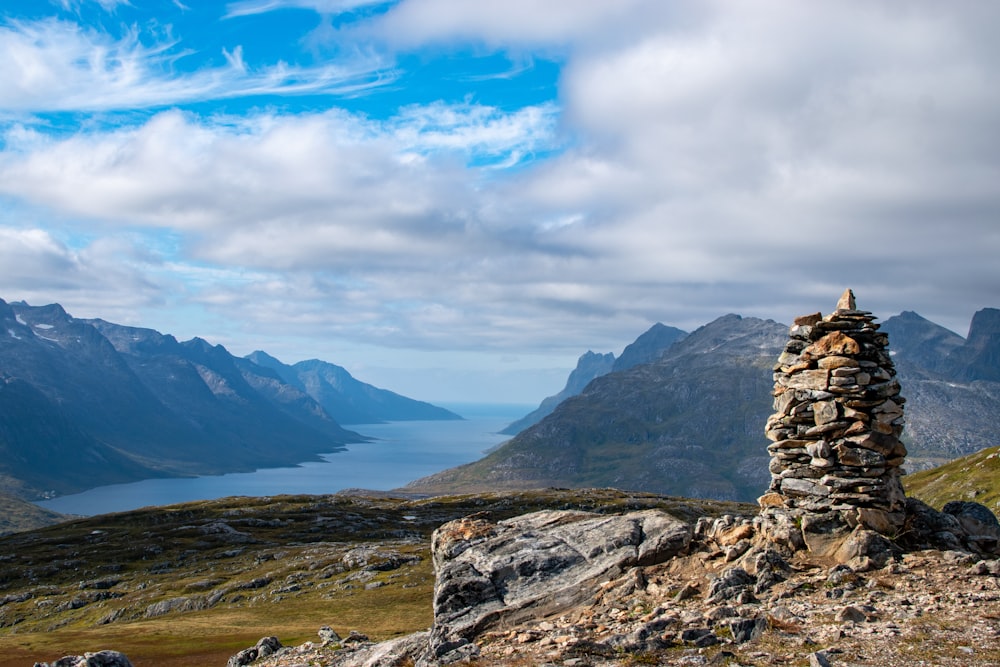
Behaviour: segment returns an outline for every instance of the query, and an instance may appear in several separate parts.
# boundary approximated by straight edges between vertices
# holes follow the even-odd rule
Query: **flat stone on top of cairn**
[[[854,293],[848,288],[841,297],[834,312],[824,317],[818,313],[797,318],[789,333],[789,341],[774,367],[774,411],[765,428],[769,444],[771,481],[769,492],[759,499],[761,507],[782,507],[797,513],[838,513],[849,526],[861,525],[887,535],[903,525],[905,499],[900,479],[900,468],[907,452],[900,438],[903,428],[903,399],[888,348],[888,335],[879,332],[871,312],[856,309]]]

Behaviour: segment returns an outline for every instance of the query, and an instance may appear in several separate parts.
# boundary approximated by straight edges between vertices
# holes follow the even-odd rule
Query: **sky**
[[[656,321],[689,331],[730,312],[788,323],[797,315],[832,310],[846,286],[882,320],[909,309],[964,336],[974,312],[1000,303],[1000,2],[982,1],[581,0],[2,0],[0,18],[0,298],[37,305],[60,303],[72,314],[209,340],[241,356],[260,348],[288,363],[316,357],[343,366],[360,380],[426,401],[534,403],[560,389],[581,353],[620,351]]]

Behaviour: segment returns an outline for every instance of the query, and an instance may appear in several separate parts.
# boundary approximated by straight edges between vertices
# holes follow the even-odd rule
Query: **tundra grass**
[[[607,489],[587,490],[545,490],[415,499],[362,496],[280,496],[268,498],[230,498],[80,519],[0,538],[0,666],[30,664],[109,648],[125,652],[137,667],[225,663],[229,656],[271,634],[288,646],[317,639],[316,630],[326,624],[343,635],[355,629],[378,641],[428,628],[432,621],[433,576],[429,545],[431,532],[444,522],[481,511],[497,520],[541,509],[582,509],[607,513],[659,507],[685,520],[739,510],[735,504],[695,501]]]
[[[946,503],[954,500],[973,501],[983,504],[995,513],[1000,512],[1000,447],[991,447],[935,468],[904,476],[903,481],[907,494],[918,498],[939,510]]]

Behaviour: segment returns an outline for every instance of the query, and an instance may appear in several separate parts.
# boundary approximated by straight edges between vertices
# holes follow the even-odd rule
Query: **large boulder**
[[[91,653],[88,652],[81,656],[66,656],[52,663],[35,663],[35,667],[133,667],[129,659],[123,654],[119,652],[111,650],[102,650],[102,651]]]
[[[483,631],[502,622],[509,623],[555,615],[593,596],[596,584],[633,566],[658,564],[684,552],[692,540],[692,527],[656,509],[622,515],[609,516],[577,511],[542,511],[494,523],[482,517],[468,517],[443,525],[432,536],[432,550],[437,576],[434,595],[434,623],[429,644],[434,658],[446,663],[450,657],[461,658],[476,651],[471,641]]]
[[[1000,544],[1000,523],[997,518],[988,507],[979,503],[964,501],[950,501],[943,506],[942,512],[955,517],[966,535],[966,540],[970,545],[986,553],[995,552]]]

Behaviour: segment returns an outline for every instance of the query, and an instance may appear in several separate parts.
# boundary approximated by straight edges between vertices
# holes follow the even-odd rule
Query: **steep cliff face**
[[[623,371],[638,365],[655,361],[661,356],[675,343],[686,337],[687,333],[677,328],[665,325],[661,323],[656,323],[625,348],[614,364],[613,371]]]
[[[948,356],[945,366],[945,372],[952,377],[968,381],[983,380],[995,382],[1000,381],[1000,310],[993,308],[987,308],[979,311],[974,315],[965,344],[955,350]]]

